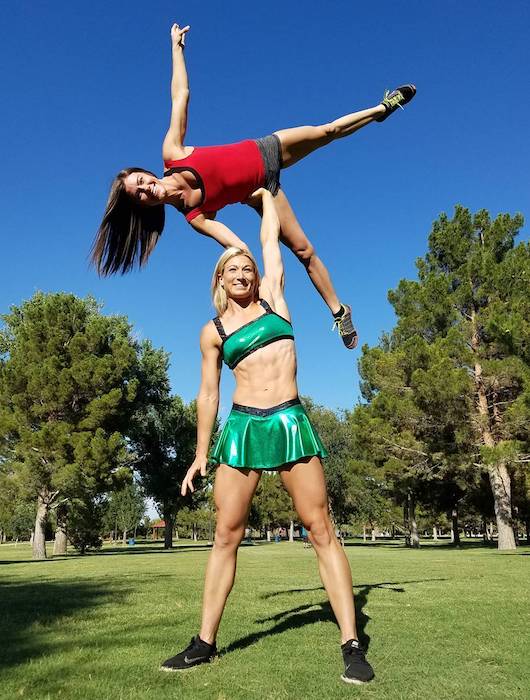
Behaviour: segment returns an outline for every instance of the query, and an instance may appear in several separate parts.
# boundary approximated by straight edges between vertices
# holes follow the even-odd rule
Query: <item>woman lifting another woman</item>
[[[185,145],[189,95],[188,79],[184,58],[185,37],[190,27],[181,28],[175,24],[171,29],[173,69],[171,86],[172,106],[170,125],[162,146],[165,171],[162,179],[146,169],[128,168],[118,173],[112,185],[105,213],[93,246],[92,258],[100,274],[126,272],[138,264],[145,264],[164,228],[164,204],[172,205],[181,212],[196,231],[213,238],[225,247],[247,248],[234,232],[215,218],[218,211],[228,205],[239,202],[246,203],[260,212],[260,202],[251,196],[254,191],[262,186],[273,194],[281,228],[281,239],[304,265],[312,282],[331,311],[345,346],[353,349],[357,343],[357,335],[352,324],[350,305],[340,303],[326,268],[299,223],[279,182],[280,170],[291,166],[320,147],[347,136],[374,121],[382,121],[413,98],[417,89],[412,85],[404,85],[386,94],[381,103],[374,107],[346,115],[326,124],[283,129],[263,138],[220,146],[196,147]]]
[[[264,273],[261,282],[254,258],[247,249],[231,247],[219,258],[212,280],[212,297],[219,316],[206,324],[201,333],[202,377],[197,402],[198,421],[196,457],[183,480],[182,493],[193,490],[193,479],[198,474],[205,475],[210,441],[218,410],[221,365],[223,360],[234,372],[236,383],[233,408],[210,458],[218,464],[215,477],[214,496],[217,515],[215,539],[206,570],[201,628],[187,648],[162,664],[161,670],[180,671],[211,660],[216,655],[216,638],[222,614],[235,577],[237,550],[243,537],[252,499],[263,469],[278,471],[317,554],[320,574],[340,629],[344,666],[343,681],[350,683],[362,683],[372,680],[374,673],[357,641],[351,574],[345,554],[336,537],[330,519],[324,475],[321,460],[327,454],[298,398],[294,337],[284,293],[283,266],[279,243],[280,224],[272,194],[262,188],[255,196],[262,209],[261,239]]]

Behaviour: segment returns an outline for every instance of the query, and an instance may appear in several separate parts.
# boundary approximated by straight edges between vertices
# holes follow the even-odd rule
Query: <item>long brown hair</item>
[[[139,205],[125,190],[124,179],[133,172],[153,173],[142,168],[125,168],[118,173],[112,184],[104,215],[93,244],[91,252],[91,260],[100,275],[106,276],[117,272],[126,273],[137,265],[142,268],[153,250],[164,228],[165,212],[163,204],[148,207]]]

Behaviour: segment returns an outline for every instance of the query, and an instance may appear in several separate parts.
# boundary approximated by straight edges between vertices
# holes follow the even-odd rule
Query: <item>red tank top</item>
[[[250,194],[264,184],[265,172],[262,156],[255,141],[247,140],[233,144],[207,147],[195,147],[190,155],[182,159],[163,162],[167,172],[191,171],[196,176],[203,196],[201,204],[186,212],[185,216],[188,222],[192,221],[198,214],[215,212],[228,205],[246,200]]]

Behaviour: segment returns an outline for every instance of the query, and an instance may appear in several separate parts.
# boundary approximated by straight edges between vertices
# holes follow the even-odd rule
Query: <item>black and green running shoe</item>
[[[351,306],[345,304],[341,304],[341,313],[339,316],[335,316],[332,330],[338,328],[340,336],[345,346],[349,349],[353,349],[357,346],[358,340],[358,334],[352,322]]]
[[[360,646],[357,640],[352,639],[341,646],[345,669],[344,674],[340,676],[344,682],[352,684],[363,684],[372,680],[375,675],[373,669],[365,657],[364,651]]]
[[[198,636],[192,638],[188,647],[178,654],[164,661],[160,668],[161,671],[168,671],[168,672],[188,670],[198,665],[209,662],[214,658],[217,652],[215,643],[211,645],[205,642]]]
[[[416,87],[411,84],[398,87],[394,90],[390,91],[387,90],[381,103],[386,109],[385,113],[376,119],[377,123],[383,121],[398,108],[403,108],[403,106],[412,100],[416,93]]]

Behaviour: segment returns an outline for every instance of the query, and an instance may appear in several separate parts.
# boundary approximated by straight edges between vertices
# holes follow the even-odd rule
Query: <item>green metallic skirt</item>
[[[268,409],[261,409],[234,404],[222,431],[213,449],[211,456],[212,461],[238,468],[273,470],[306,457],[315,456],[326,457],[327,453],[317,433],[313,427],[299,399],[297,398]]]

